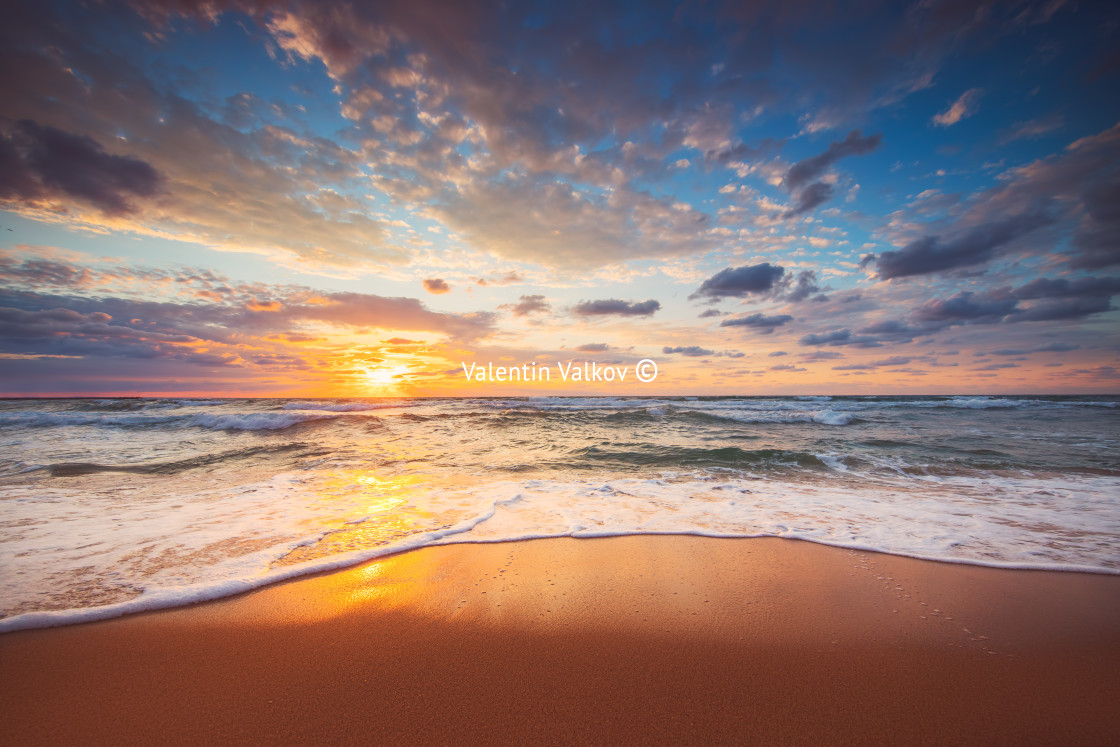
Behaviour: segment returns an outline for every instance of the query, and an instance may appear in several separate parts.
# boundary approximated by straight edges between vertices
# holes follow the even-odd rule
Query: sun
[[[366,384],[380,389],[396,386],[402,383],[398,377],[406,373],[409,368],[405,365],[397,365],[392,367],[380,366],[369,366],[364,368],[362,372],[362,376]]]

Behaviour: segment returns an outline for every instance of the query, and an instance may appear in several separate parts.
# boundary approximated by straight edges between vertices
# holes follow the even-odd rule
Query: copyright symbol
[[[658,375],[658,370],[657,365],[652,359],[643,359],[637,365],[635,369],[636,376],[638,380],[644,383],[652,382]]]

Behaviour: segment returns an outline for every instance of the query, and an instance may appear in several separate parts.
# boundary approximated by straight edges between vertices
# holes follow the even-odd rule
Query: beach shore
[[[923,561],[778,539],[716,539],[685,536],[631,536],[431,547],[390,557],[340,572],[299,579],[217,602],[68,627],[0,635],[0,726],[11,744],[158,742],[243,742],[638,743],[647,741],[826,743],[1120,743],[1120,576],[997,569]]]

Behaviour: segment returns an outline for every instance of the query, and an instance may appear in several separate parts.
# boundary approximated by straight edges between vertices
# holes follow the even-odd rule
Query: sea
[[[805,396],[797,397],[567,397],[400,399],[212,399],[144,398],[0,400],[0,632],[80,622],[219,598],[299,575],[346,567],[391,553],[430,545],[639,534],[686,534],[716,537],[779,537],[946,562],[1011,568],[1120,573],[1120,397],[1116,396]]]

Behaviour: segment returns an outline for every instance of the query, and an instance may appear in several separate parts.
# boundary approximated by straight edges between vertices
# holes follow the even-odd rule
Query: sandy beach
[[[435,547],[404,553],[345,571],[280,584],[224,601],[70,627],[12,633],[1,637],[3,729],[13,743],[225,742],[402,743],[722,741],[804,743],[1117,743],[1120,730],[1120,576],[1008,570],[929,562],[779,539],[715,539],[684,536],[630,536]]]

